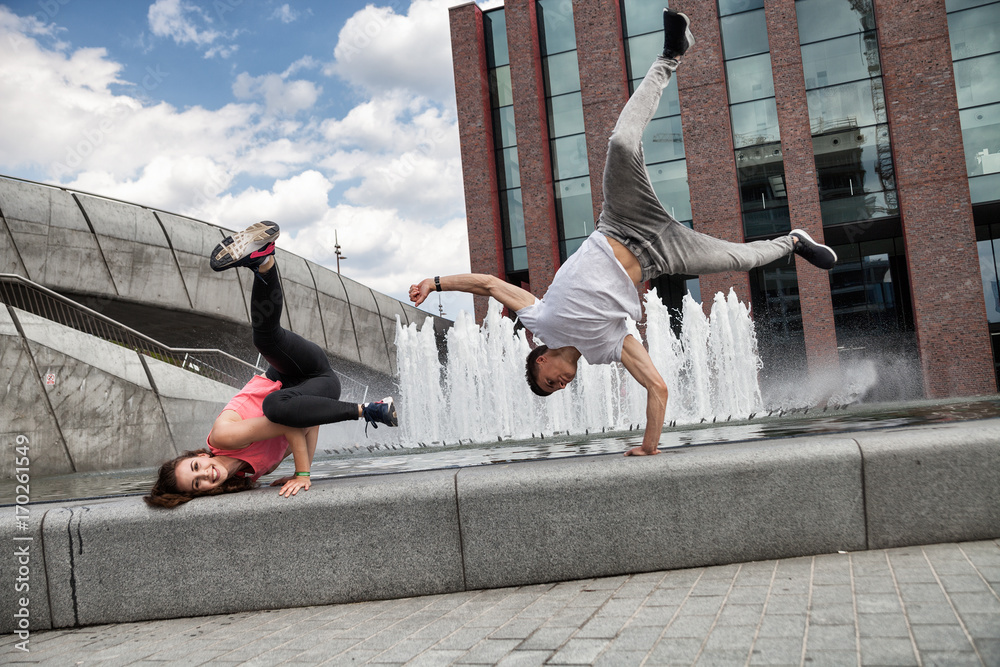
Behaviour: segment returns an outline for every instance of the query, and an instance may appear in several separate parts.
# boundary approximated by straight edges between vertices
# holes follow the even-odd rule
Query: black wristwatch
[[[442,288],[440,282],[440,276],[435,276],[434,279],[435,287],[437,292],[441,292]]]

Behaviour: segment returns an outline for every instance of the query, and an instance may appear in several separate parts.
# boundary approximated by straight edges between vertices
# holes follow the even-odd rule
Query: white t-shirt
[[[543,298],[518,311],[518,319],[551,350],[572,345],[590,364],[605,364],[620,360],[624,338],[628,334],[626,316],[638,321],[642,314],[637,290],[624,268],[616,258],[608,240],[602,233],[595,230],[559,269]]]

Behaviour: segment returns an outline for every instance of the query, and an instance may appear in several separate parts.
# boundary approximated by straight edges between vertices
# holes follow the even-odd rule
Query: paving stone
[[[477,644],[469,651],[456,661],[459,664],[485,664],[494,665],[517,647],[521,642],[518,640],[505,640],[485,639]]]
[[[711,616],[689,616],[681,615],[668,626],[664,632],[664,637],[695,637],[703,639],[708,633],[712,626],[715,618]]]
[[[773,595],[767,601],[766,614],[805,614],[809,606],[808,595]]]
[[[606,651],[593,663],[594,667],[639,667],[643,665],[647,654],[645,651],[618,651],[611,649]]]
[[[670,664],[682,664],[691,665],[699,654],[703,643],[703,638],[663,638],[649,654],[649,664],[657,665]]]
[[[857,645],[855,629],[853,625],[810,625],[806,639],[807,650],[855,650]]]
[[[463,650],[436,650],[432,649],[425,652],[405,663],[406,667],[438,667],[452,664],[467,652]]]
[[[895,613],[867,613],[858,615],[858,629],[860,637],[884,637],[909,638],[910,633],[905,616],[900,612]]]
[[[809,618],[810,625],[838,625],[853,624],[854,620],[855,612],[853,604],[847,603],[833,604],[818,607],[810,607]]]
[[[750,664],[757,665],[796,665],[800,663],[802,656],[803,643],[801,634],[797,638],[785,637],[758,637],[754,643],[750,658]]]
[[[560,648],[576,632],[576,628],[570,627],[542,627],[535,631],[532,635],[519,645],[519,650],[550,650],[554,651]]]
[[[593,663],[609,644],[609,641],[601,639],[574,639],[569,640],[565,645],[549,658],[548,664],[561,665],[587,665]]]
[[[932,625],[912,624],[911,628],[916,646],[922,651],[964,651],[973,649],[967,636],[959,625]]]
[[[970,635],[974,638],[984,638],[982,639],[995,638],[1000,632],[996,629],[1000,628],[1000,614],[990,614],[970,613],[968,614],[962,614],[962,620]]]
[[[731,650],[703,650],[694,664],[700,667],[730,667],[744,664],[748,658],[749,651]]]
[[[717,625],[751,625],[756,626],[759,622],[764,609],[763,603],[757,604],[735,604],[727,603],[721,610],[717,618]]]
[[[872,638],[862,637],[860,641],[860,650],[863,663],[871,665],[914,665],[918,664],[913,643],[908,638]]]
[[[902,613],[902,607],[899,600],[894,591],[892,594],[857,594],[855,601],[858,614],[885,614]]]
[[[515,650],[503,658],[497,663],[497,667],[539,667],[545,664],[552,653],[551,651],[527,651]]]
[[[812,650],[806,652],[802,663],[810,667],[842,667],[854,665],[858,665],[858,657],[856,651],[846,650]],[[886,663],[873,663],[881,666]]]
[[[978,655],[974,652],[929,652],[921,651],[921,659],[924,667],[981,667],[983,663],[980,660]]]

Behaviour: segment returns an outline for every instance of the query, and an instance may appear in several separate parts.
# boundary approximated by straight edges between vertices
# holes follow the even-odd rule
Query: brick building
[[[733,288],[752,307],[766,373],[808,368],[811,373],[868,358],[920,369],[924,386],[909,387],[909,395],[939,397],[995,393],[1000,322],[1000,1],[968,0],[672,0],[671,7],[689,15],[698,42],[686,57],[643,138],[647,168],[661,202],[681,222],[713,236],[738,242],[779,236],[798,226],[836,249],[841,261],[829,274],[790,257],[750,272],[662,278],[650,285],[672,306],[689,290],[697,298]],[[452,8],[450,15],[472,270],[497,275],[543,296],[559,265],[593,229],[601,207],[602,174],[607,139],[623,104],[662,47],[662,0],[507,0],[503,6],[483,11],[472,2]],[[486,304],[477,296],[477,317]]]

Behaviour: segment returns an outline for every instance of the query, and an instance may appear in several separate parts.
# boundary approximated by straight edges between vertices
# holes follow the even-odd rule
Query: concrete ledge
[[[965,541],[997,537],[1000,533],[1000,420],[979,421],[865,433],[856,435],[864,460],[869,548],[875,549],[940,542]]]
[[[321,481],[294,499],[280,498],[274,488],[197,500],[175,510],[152,510],[136,498],[88,505],[32,507],[29,531],[16,533],[13,521],[0,525],[0,540],[31,535],[32,630],[435,594],[455,591],[894,546],[1000,537],[1000,419],[950,425],[684,448],[650,459],[626,459],[618,455]],[[6,609],[18,601],[11,586],[0,592]],[[15,618],[5,613],[0,631],[13,632]]]
[[[861,490],[861,456],[854,442],[845,438],[818,438],[687,448],[646,459],[627,459],[621,455],[462,470],[457,479],[468,587],[486,588],[776,558],[866,548]]]

